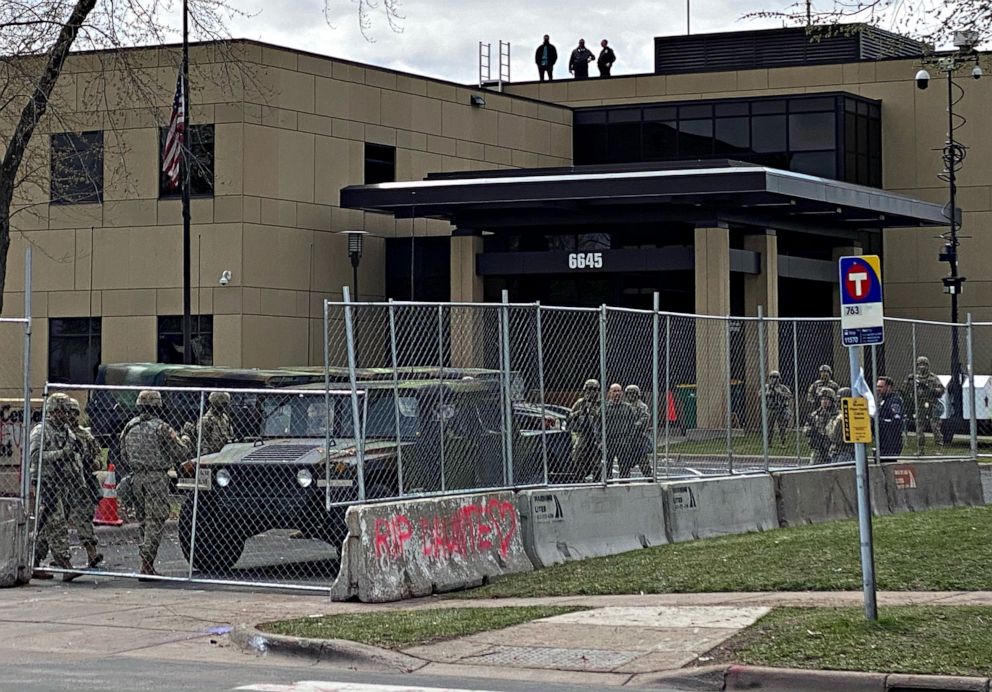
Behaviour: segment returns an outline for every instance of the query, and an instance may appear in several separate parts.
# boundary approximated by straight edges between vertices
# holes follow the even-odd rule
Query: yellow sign
[[[872,443],[871,419],[868,410],[867,400],[863,398],[846,397],[841,399],[841,409],[843,417],[843,435],[845,443]]]

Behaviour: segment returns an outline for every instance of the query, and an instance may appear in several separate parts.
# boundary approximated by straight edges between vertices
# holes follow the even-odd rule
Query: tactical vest
[[[131,467],[136,471],[168,471],[172,466],[172,460],[162,451],[159,429],[165,423],[157,418],[151,418],[134,425],[128,432],[124,441],[126,457]]]

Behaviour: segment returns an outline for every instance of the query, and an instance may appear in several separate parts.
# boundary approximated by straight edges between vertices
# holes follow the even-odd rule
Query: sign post
[[[851,382],[860,376],[860,346],[884,343],[884,330],[880,260],[877,255],[840,257],[839,270],[842,340],[843,345],[848,347]],[[875,578],[869,481],[865,443],[871,439],[865,399],[858,398],[842,400],[845,439],[855,443],[855,455],[860,542],[865,615],[870,620],[877,620],[876,583]]]

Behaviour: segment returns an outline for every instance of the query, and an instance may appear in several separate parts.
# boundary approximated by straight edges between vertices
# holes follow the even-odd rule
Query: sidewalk
[[[453,675],[607,686],[658,684],[658,673],[692,663],[707,664],[697,658],[755,620],[771,605],[860,605],[861,592],[809,593],[721,593],[475,600],[434,597],[390,604],[334,603],[321,594],[234,590],[221,588],[193,589],[85,577],[71,584],[50,583],[0,590],[0,624],[10,635],[0,642],[0,664],[29,660],[73,660],[136,656],[188,662],[219,661],[265,666],[267,657],[245,654],[232,644],[229,632],[235,626],[310,615],[426,608],[491,607],[531,604],[580,604],[594,609],[404,651],[418,674]],[[992,605],[992,592],[880,592],[880,606],[903,604],[958,605]],[[296,659],[299,665],[314,665],[312,660]]]

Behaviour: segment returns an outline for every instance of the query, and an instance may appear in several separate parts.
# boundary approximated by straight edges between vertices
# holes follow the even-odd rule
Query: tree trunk
[[[63,26],[49,54],[45,68],[39,78],[32,95],[22,110],[20,118],[12,134],[0,167],[0,315],[3,311],[7,261],[10,242],[10,212],[16,175],[35,129],[47,109],[49,99],[61,73],[65,61],[82,25],[98,0],[77,0],[69,19]]]

